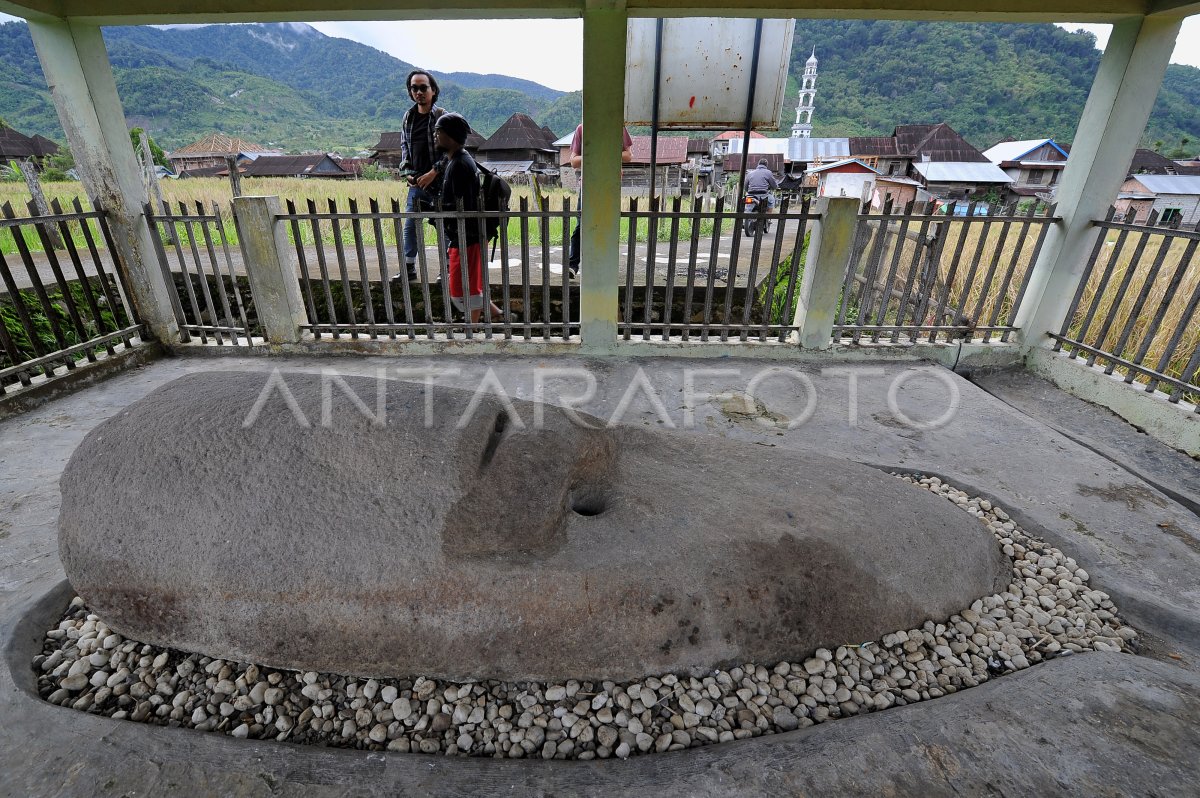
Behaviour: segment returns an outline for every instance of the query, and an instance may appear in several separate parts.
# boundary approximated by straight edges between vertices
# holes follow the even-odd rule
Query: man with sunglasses
[[[440,180],[440,158],[434,147],[434,128],[438,119],[445,113],[445,109],[435,104],[439,94],[437,82],[430,73],[418,69],[409,73],[405,83],[413,103],[403,118],[401,133],[401,145],[402,163],[407,167],[409,188],[405,210],[410,213],[430,209],[436,204]],[[408,280],[417,280],[416,265],[418,244],[415,219],[409,217],[404,224],[404,250]]]

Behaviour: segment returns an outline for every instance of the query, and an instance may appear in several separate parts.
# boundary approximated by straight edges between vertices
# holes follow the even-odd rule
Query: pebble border
[[[75,596],[59,626],[47,633],[41,654],[32,659],[40,696],[51,703],[119,719],[225,733],[236,737],[371,750],[501,758],[595,759],[674,750],[794,730],[826,721],[940,697],[1050,658],[1090,651],[1135,651],[1137,632],[1123,624],[1108,595],[1088,587],[1088,574],[1061,551],[1023,532],[1002,509],[930,476],[892,474],[952,501],[985,523],[1013,564],[1013,581],[1005,592],[980,599],[945,622],[887,634],[878,641],[818,650],[804,662],[780,662],[772,667],[750,663],[697,678],[670,674],[627,683],[569,681],[564,684],[480,682],[458,684],[434,679],[369,679],[271,669],[141,644],[114,633]]]

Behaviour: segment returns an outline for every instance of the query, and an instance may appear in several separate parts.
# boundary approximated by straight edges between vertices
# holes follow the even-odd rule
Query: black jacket
[[[480,195],[481,187],[478,168],[472,156],[464,149],[460,149],[454,157],[445,159],[439,209],[448,212],[457,211],[460,199],[464,211],[477,211],[480,207]],[[465,230],[467,244],[478,243],[482,238],[480,228],[484,222],[478,218],[445,219],[447,241],[450,246],[458,247],[460,223]]]

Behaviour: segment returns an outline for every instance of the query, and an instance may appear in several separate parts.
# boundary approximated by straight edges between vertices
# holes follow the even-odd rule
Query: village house
[[[1013,179],[1003,199],[1006,203],[1032,197],[1048,201],[1052,199],[1069,154],[1068,150],[1049,139],[1027,140],[1001,142],[984,151],[984,155]]]
[[[684,167],[688,162],[688,139],[684,137],[659,135],[655,155],[655,194],[661,196],[679,196],[683,190]],[[632,160],[622,167],[622,195],[648,195],[650,174],[651,136],[632,136]]]
[[[694,188],[696,192],[709,191],[713,180],[714,163],[711,154],[712,139],[705,137],[690,137],[688,141],[687,154],[688,159],[687,170],[691,173]]]
[[[570,164],[570,150],[574,134],[574,129],[572,132],[560,137],[551,143],[551,147],[557,150],[560,181],[560,185],[565,189],[578,192],[579,187],[578,172]]]
[[[381,133],[379,141],[371,148],[370,160],[382,168],[393,170],[398,170],[402,159],[401,148],[401,131],[387,131]]]
[[[242,177],[346,178],[355,176],[353,172],[346,171],[329,155],[321,153],[300,155],[263,155],[238,167]],[[228,168],[220,174],[228,176]]]
[[[904,209],[910,202],[917,201],[919,193],[923,191],[920,182],[911,178],[893,175],[881,175],[875,178],[875,187],[872,195],[871,204],[872,209],[882,211],[886,209]]]
[[[371,155],[365,160],[378,166],[395,172],[399,171],[402,159],[400,131],[387,131],[381,132],[379,141],[370,149]],[[479,147],[486,139],[472,128],[464,144],[465,149],[474,157]],[[357,173],[361,172],[360,166]]]
[[[239,164],[254,160],[261,155],[277,155],[283,151],[219,133],[213,133],[200,140],[170,152],[167,157],[174,172],[182,176],[185,171],[196,177],[196,170],[209,169],[214,167],[227,168],[227,157],[233,155]]]
[[[58,145],[42,136],[38,135],[29,137],[0,122],[0,164],[5,164],[10,161],[30,161],[39,169],[44,158],[58,152]]]
[[[851,197],[866,201],[872,198],[875,190],[875,180],[879,174],[877,170],[856,159],[846,159],[808,169],[808,174],[816,178],[816,197]]]
[[[555,138],[548,128],[539,127],[531,117],[522,113],[514,113],[489,137],[478,146],[476,160],[498,174],[507,177],[533,174],[557,176],[559,171],[559,154],[554,146]]]
[[[744,131],[725,131],[713,137],[711,145],[711,156],[715,162],[723,158],[723,156],[729,152],[733,141],[741,142],[744,137]],[[750,135],[751,139],[766,139],[765,135],[752,130]]]
[[[896,135],[888,136],[853,137],[847,139],[848,157],[853,157],[877,170],[881,176],[894,177],[904,177],[913,158],[903,155],[898,148]]]
[[[963,199],[994,188],[1003,189],[1012,179],[945,123],[896,126],[891,137],[850,137],[851,156],[876,169],[880,175],[889,179],[888,192],[893,193],[894,203],[909,194],[909,188],[915,189],[915,199],[925,199],[931,196],[949,199]]]
[[[1145,223],[1153,211],[1158,213],[1158,224],[1189,225],[1200,223],[1200,175],[1154,174],[1139,174],[1131,176],[1122,186],[1115,203],[1116,211],[1126,216],[1126,220],[1139,224]]]

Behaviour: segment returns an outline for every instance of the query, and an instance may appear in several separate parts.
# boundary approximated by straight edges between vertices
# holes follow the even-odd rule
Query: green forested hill
[[[1068,144],[1072,139],[1101,56],[1090,33],[1067,31],[1049,24],[928,23],[860,20],[797,20],[790,72],[791,98],[780,135],[786,135],[795,114],[795,87],[814,45],[819,59],[813,136],[889,135],[896,124],[945,122],[982,149],[1005,138],[1026,139],[1049,137]],[[1186,136],[1194,146],[1200,139],[1200,68],[1171,64],[1143,139],[1147,147],[1161,140],[1168,151]]]
[[[122,27],[105,29],[105,36],[128,123],[146,128],[165,148],[179,147],[215,130],[288,150],[325,149],[351,152],[376,142],[381,131],[396,129],[409,103],[403,81],[413,66],[380,51],[348,40],[325,36],[308,25],[286,23],[265,25],[218,25],[195,28]],[[478,131],[488,136],[514,112],[526,112],[555,129],[549,117],[559,117],[565,100],[572,128],[581,115],[580,97],[507,76],[458,73],[438,77],[442,88],[441,105],[464,113]],[[0,24],[0,116],[24,133],[39,133],[61,141],[63,136],[25,24]]]
[[[788,97],[779,135],[786,135],[794,116],[797,81],[814,45],[819,59],[814,136],[886,135],[898,124],[946,121],[982,149],[1004,138],[1051,138],[1070,143],[1100,57],[1090,33],[1070,33],[1049,24],[926,23],[858,20],[797,20]],[[168,150],[216,130],[291,150],[332,149],[349,152],[374,144],[380,131],[396,129],[408,102],[402,82],[411,65],[363,44],[323,35],[308,25],[287,23],[162,29],[136,26],[104,30],[129,124],[144,127]],[[440,104],[463,113],[482,134],[491,134],[512,112],[526,112],[561,136],[581,120],[582,93],[565,93],[507,76],[452,73],[438,76],[443,90]],[[62,140],[62,133],[24,23],[0,24],[0,117],[24,132]],[[1171,65],[1142,143],[1170,152],[1186,137],[1194,150],[1200,136],[1200,69]]]

